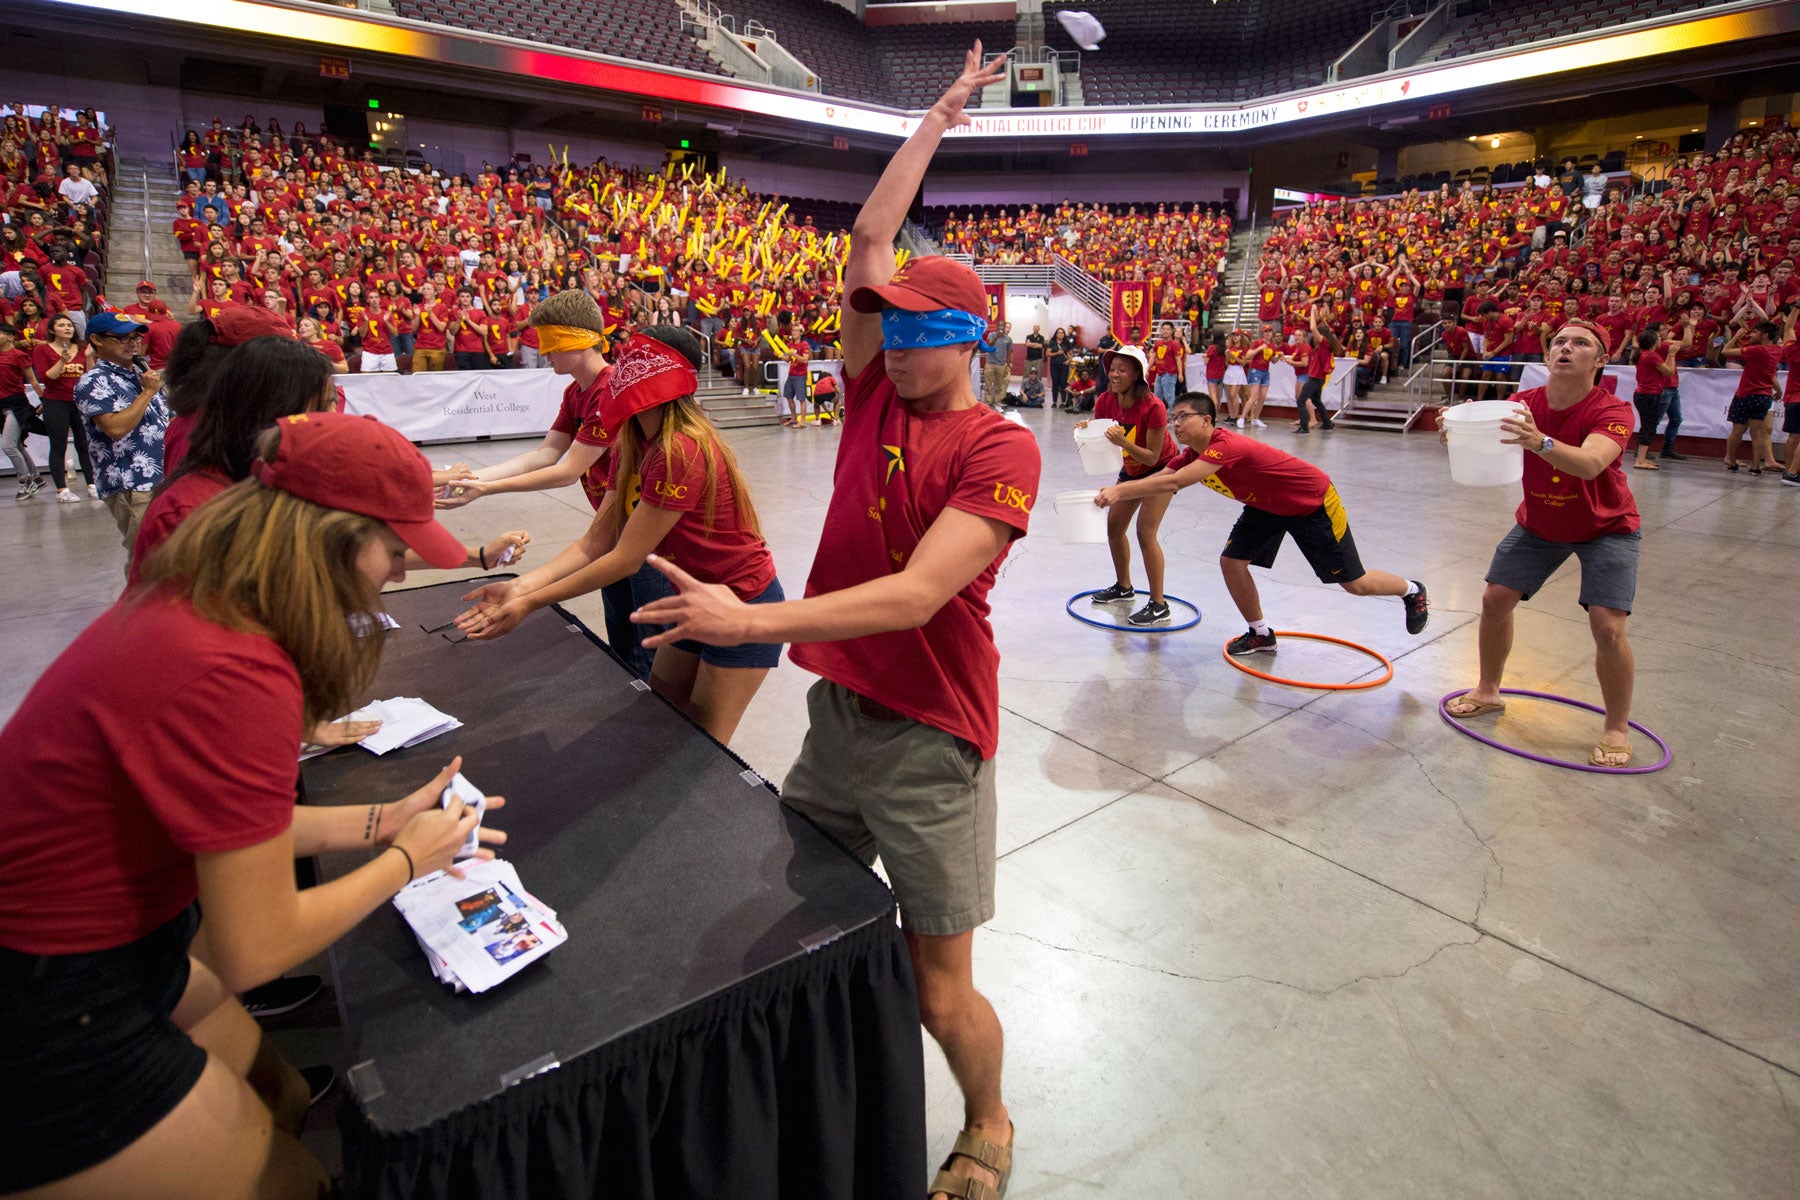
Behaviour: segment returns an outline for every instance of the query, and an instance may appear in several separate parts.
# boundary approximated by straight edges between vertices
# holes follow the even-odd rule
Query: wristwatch
[[[1554,439],[1549,436],[1545,436],[1536,451],[1538,454],[1543,455],[1551,451],[1555,445]]]

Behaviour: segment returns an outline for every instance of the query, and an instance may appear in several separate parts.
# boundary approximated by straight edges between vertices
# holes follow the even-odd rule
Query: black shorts
[[[1728,421],[1734,425],[1745,425],[1753,423],[1768,415],[1774,399],[1771,394],[1754,394],[1734,397],[1729,404]]]
[[[177,1106],[199,1081],[208,1055],[169,1019],[189,979],[188,947],[199,924],[198,907],[193,906],[136,942],[111,950],[67,956],[37,956],[0,948],[0,1074],[9,1084],[0,1089],[0,1194],[41,1186],[102,1163],[138,1140]]]
[[[1789,401],[1784,403],[1784,416],[1782,428],[1785,433],[1792,435],[1800,434],[1800,402]]]
[[[1291,535],[1321,582],[1344,585],[1365,575],[1346,516],[1334,487],[1328,488],[1320,508],[1301,516],[1283,516],[1247,506],[1232,529],[1221,556],[1246,561],[1263,568],[1273,567],[1284,535]]]

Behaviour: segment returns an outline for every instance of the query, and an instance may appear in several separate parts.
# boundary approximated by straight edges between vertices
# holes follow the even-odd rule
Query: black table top
[[[460,582],[386,594],[386,608],[403,628],[389,635],[373,697],[419,696],[465,723],[462,729],[384,756],[346,747],[303,765],[308,803],[360,804],[397,799],[425,782],[457,753],[472,784],[509,802],[491,821],[510,836],[500,855],[515,865],[525,886],[560,914],[569,942],[484,995],[458,994],[437,981],[398,910],[386,904],[332,948],[333,963],[359,1100],[373,1125],[391,1133],[416,1129],[488,1097],[550,1062],[565,1062],[892,912],[892,896],[871,872],[782,805],[769,787],[672,707],[639,684],[566,613],[545,609],[497,642],[454,641],[422,630],[448,621],[467,606],[459,599],[473,584]],[[368,855],[329,854],[322,865],[327,878],[354,868]]]

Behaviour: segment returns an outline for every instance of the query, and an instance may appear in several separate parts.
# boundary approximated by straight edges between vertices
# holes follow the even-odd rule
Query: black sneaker
[[[1266,634],[1259,633],[1250,628],[1246,633],[1231,641],[1227,647],[1227,652],[1234,657],[1240,657],[1255,653],[1274,653],[1277,648],[1277,641],[1273,631]]]
[[[1674,461],[1684,461],[1688,460],[1689,456],[1678,452],[1665,450],[1658,456],[1662,459]]]
[[[1411,581],[1418,590],[1412,594],[1403,597],[1406,627],[1409,634],[1416,635],[1423,631],[1429,621],[1429,605],[1427,593],[1423,584],[1416,580]]]
[[[316,1104],[334,1088],[337,1078],[337,1072],[328,1065],[297,1068],[299,1073],[309,1088],[309,1107]]]
[[[1128,616],[1128,624],[1142,626],[1169,622],[1172,615],[1168,604],[1152,601]]]
[[[1781,481],[1784,485],[1791,486],[1800,486],[1800,472],[1794,473],[1783,473]]]
[[[1319,428],[1323,431],[1332,431],[1335,427],[1334,423],[1326,419],[1319,424]]]
[[[1128,585],[1120,585],[1115,583],[1107,588],[1094,593],[1090,600],[1094,604],[1104,604],[1121,602],[1133,599],[1135,595],[1135,589]]]
[[[244,993],[240,999],[251,1017],[266,1018],[286,1014],[296,1010],[308,1003],[322,991],[323,981],[318,975],[299,975],[277,979]]]

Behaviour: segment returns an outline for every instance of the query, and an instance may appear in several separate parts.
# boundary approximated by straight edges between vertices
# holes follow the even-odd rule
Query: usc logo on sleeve
[[[1029,512],[1032,499],[1031,495],[1003,482],[996,482],[993,494],[994,501],[1008,508],[1016,508],[1023,512]]]
[[[1620,422],[1614,421],[1608,423],[1605,427],[1607,432],[1620,436],[1629,436],[1631,431]]]
[[[687,484],[672,484],[663,480],[656,480],[653,489],[656,495],[671,499],[685,499],[690,491]]]

